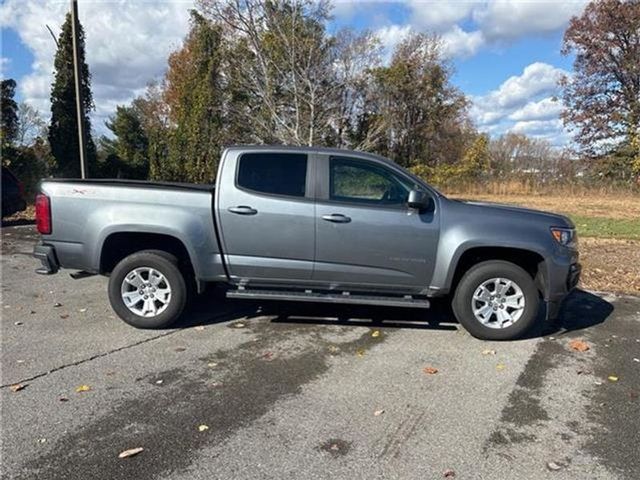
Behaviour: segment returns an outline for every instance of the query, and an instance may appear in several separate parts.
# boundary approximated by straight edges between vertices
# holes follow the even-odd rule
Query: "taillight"
[[[35,208],[36,224],[38,232],[46,235],[51,234],[52,229],[50,201],[49,197],[44,194],[40,193],[36,195],[35,204]]]

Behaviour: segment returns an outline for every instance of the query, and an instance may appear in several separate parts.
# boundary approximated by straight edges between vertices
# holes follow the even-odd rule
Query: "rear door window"
[[[241,156],[237,174],[237,185],[242,188],[260,193],[296,197],[304,197],[306,193],[307,161],[307,155],[295,153],[248,153]]]

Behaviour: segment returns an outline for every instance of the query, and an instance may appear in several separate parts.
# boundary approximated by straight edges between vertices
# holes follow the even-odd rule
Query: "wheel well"
[[[544,259],[540,254],[533,251],[515,248],[501,247],[475,247],[464,252],[458,261],[452,282],[450,291],[454,292],[462,276],[473,266],[481,262],[489,260],[504,260],[515,264],[526,270],[534,280],[539,291],[544,294],[545,285],[544,278],[545,272],[543,267]]]
[[[183,243],[178,239],[169,235],[149,233],[129,232],[122,232],[109,235],[104,242],[102,247],[100,261],[100,274],[110,273],[119,262],[126,257],[136,252],[143,250],[160,250],[168,252],[176,257],[181,267],[193,272],[193,267],[187,250]]]

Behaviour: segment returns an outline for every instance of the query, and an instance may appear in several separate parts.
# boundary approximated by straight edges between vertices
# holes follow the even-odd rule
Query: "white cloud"
[[[535,62],[525,67],[522,75],[510,77],[495,90],[491,92],[482,98],[483,103],[495,109],[511,109],[522,105],[537,96],[556,92],[558,89],[557,83],[562,76],[568,73],[564,70],[542,62]]]
[[[560,144],[568,142],[568,136],[563,127],[559,116],[562,110],[562,103],[554,98],[559,94],[558,79],[569,73],[561,69],[545,63],[536,62],[526,66],[521,75],[513,76],[504,81],[498,88],[484,95],[472,97],[471,115],[481,130],[496,135],[508,132],[521,133],[550,140],[555,144]]]
[[[538,0],[534,1],[528,0],[493,0],[474,10],[473,18],[489,40],[510,40],[532,34],[546,34],[562,29],[572,16],[580,14],[588,0]]]
[[[511,120],[517,121],[534,120],[546,120],[556,118],[559,116],[563,109],[561,101],[554,97],[546,97],[541,100],[529,102],[525,105],[512,113],[507,117]]]
[[[483,34],[479,31],[467,32],[463,30],[456,24],[452,29],[446,32],[442,35],[443,49],[446,56],[450,58],[455,57],[468,57],[473,55],[484,45],[485,41]]]
[[[93,125],[98,134],[104,132],[104,120],[114,112],[115,105],[128,102],[151,80],[159,78],[165,71],[168,54],[179,46],[182,39],[188,30],[189,10],[194,4],[194,0],[173,0],[156,3],[119,0],[115,1],[91,2],[80,3],[79,17],[85,32],[87,61],[92,77],[92,88],[96,110],[93,114]],[[57,35],[68,11],[68,2],[56,0],[7,0],[0,6],[0,23],[2,27],[14,29],[26,47],[30,49],[34,57],[31,73],[18,80],[18,85],[24,100],[47,115],[49,111],[50,86],[53,80],[53,62],[55,51],[55,44],[46,28],[47,24]]]
[[[1,58],[0,56],[0,77],[4,77],[4,72],[7,67],[11,64],[11,59],[7,57],[2,56]]]
[[[405,39],[412,32],[412,28],[408,25],[403,26],[395,25],[389,25],[381,28],[375,31],[376,36],[378,37],[385,51],[386,60],[389,59],[395,47]]]
[[[441,31],[445,31],[450,29],[454,25],[468,17],[479,2],[465,1],[443,1],[407,0],[406,3],[411,12],[411,23],[418,28],[426,28],[430,30]]]

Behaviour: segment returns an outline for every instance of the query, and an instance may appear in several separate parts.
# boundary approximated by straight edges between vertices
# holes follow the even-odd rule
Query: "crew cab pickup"
[[[74,275],[99,274],[108,276],[108,296],[113,309],[126,322],[139,328],[164,328],[174,323],[186,308],[189,286],[201,293],[209,282],[225,284],[227,296],[240,299],[345,303],[421,308],[429,307],[431,298],[449,296],[457,320],[474,336],[486,339],[512,339],[523,335],[538,319],[545,320],[539,309],[545,303],[547,319],[556,315],[561,301],[578,282],[580,272],[574,224],[564,216],[513,207],[452,200],[391,161],[373,154],[333,149],[302,147],[239,146],[225,149],[221,157],[215,186],[136,181],[51,179],[43,181],[36,202],[37,229],[42,236],[33,253],[43,264],[36,272],[50,275],[62,268],[80,270]]]

